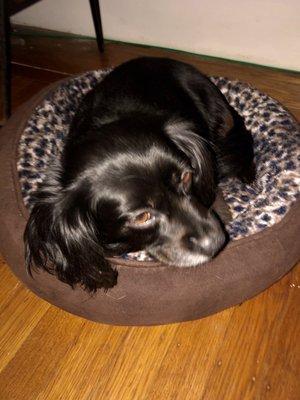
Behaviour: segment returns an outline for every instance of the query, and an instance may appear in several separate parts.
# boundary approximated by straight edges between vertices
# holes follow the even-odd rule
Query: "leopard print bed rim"
[[[246,185],[233,178],[222,181],[220,185],[225,199],[232,213],[232,220],[226,227],[232,241],[254,234],[279,222],[289,210],[292,204],[299,198],[300,188],[300,131],[299,126],[292,116],[275,100],[244,83],[237,81],[231,81],[222,77],[211,77],[212,81],[222,92],[229,102],[244,119],[247,128],[253,134],[255,149],[255,159],[257,166],[257,179],[254,185]],[[92,71],[69,80],[48,95],[34,111],[29,120],[19,142],[19,155],[17,166],[24,203],[30,209],[32,205],[32,195],[45,176],[46,171],[54,158],[59,157],[72,118],[83,96],[97,84],[110,71]],[[147,260],[147,255],[141,252],[130,257],[139,260]]]

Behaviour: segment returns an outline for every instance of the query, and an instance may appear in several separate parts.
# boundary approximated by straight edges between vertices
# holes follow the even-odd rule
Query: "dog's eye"
[[[186,171],[182,173],[181,178],[181,182],[185,191],[188,191],[190,188],[192,181],[192,172],[190,171]]]
[[[147,223],[151,221],[153,217],[152,216],[150,212],[145,212],[138,214],[134,219],[134,223],[138,225],[146,224]]]

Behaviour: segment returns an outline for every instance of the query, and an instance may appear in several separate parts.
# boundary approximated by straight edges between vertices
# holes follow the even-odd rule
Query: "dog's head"
[[[225,242],[225,235],[220,223],[211,208],[215,195],[215,161],[209,143],[194,132],[191,125],[178,121],[160,122],[133,119],[134,121],[125,121],[108,124],[101,132],[91,131],[85,135],[84,142],[70,142],[66,149],[60,166],[53,169],[36,195],[36,201],[25,231],[25,241],[28,266],[35,265],[55,274],[63,281],[71,285],[80,284],[88,290],[93,291],[101,287],[110,288],[116,284],[117,274],[111,267],[107,257],[140,250],[145,250],[157,259],[167,264],[181,266],[194,266],[209,260],[221,249]]]

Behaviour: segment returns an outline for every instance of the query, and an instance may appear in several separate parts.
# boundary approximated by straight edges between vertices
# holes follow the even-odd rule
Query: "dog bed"
[[[93,297],[78,287],[74,290],[46,272],[37,271],[32,278],[26,273],[24,265],[24,252],[22,236],[32,204],[32,194],[44,178],[53,158],[59,157],[73,115],[82,97],[110,71],[93,71],[56,84],[44,90],[22,106],[1,131],[0,163],[1,203],[0,210],[1,226],[0,231],[1,251],[14,272],[31,290],[44,299],[72,313],[100,322],[124,325],[144,325],[159,324],[196,319],[242,302],[268,287],[286,273],[299,260],[300,248],[300,208],[298,199],[300,182],[299,165],[300,156],[299,151],[300,132],[297,122],[277,101],[243,83],[222,78],[211,78],[234,108],[243,116],[246,126],[253,134],[257,169],[257,181],[252,185],[246,185],[233,178],[222,181],[220,186],[232,216],[226,227],[232,241],[213,261],[197,267],[185,268],[167,266],[157,262],[143,252],[127,254],[110,260],[119,272],[118,284],[107,292],[100,290]]]

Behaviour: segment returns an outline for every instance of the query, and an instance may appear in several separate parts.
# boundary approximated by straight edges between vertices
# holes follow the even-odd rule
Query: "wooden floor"
[[[300,351],[299,347],[300,329],[300,284],[299,267],[294,269],[279,282],[255,298],[238,306],[199,321],[156,327],[115,327],[93,323],[71,315],[48,304],[29,292],[12,274],[3,260],[0,264],[0,400],[43,400],[47,399],[78,400],[242,400],[300,400]],[[18,36],[13,39],[13,107],[15,108],[47,84],[66,76],[86,70],[116,65],[138,55],[165,55],[190,62],[206,73],[212,75],[222,75],[247,81],[278,99],[290,109],[296,117],[300,118],[300,78],[299,74],[237,64],[229,62],[203,59],[199,57],[157,49],[110,43],[106,46],[105,53],[99,56],[94,41]]]

